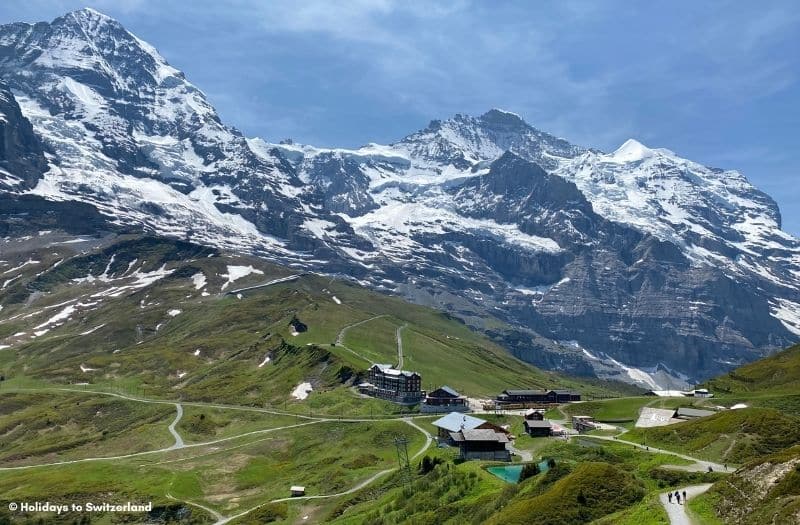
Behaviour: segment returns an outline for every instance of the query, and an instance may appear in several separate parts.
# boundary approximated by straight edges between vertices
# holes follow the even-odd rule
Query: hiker
[[[672,502],[673,494],[674,493],[670,492],[668,494],[668,498],[670,505]]]
[[[687,495],[685,489],[682,493],[684,502],[686,503],[687,501]]]
[[[681,497],[680,492],[676,491],[675,494],[677,502],[680,506],[681,502]]]
[[[709,473],[713,472],[713,468],[710,464],[708,467],[708,471]]]
[[[727,464],[726,462],[723,466],[725,471],[729,470],[728,469]]]

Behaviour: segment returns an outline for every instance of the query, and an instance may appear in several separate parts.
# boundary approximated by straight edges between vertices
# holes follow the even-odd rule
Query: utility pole
[[[408,454],[408,439],[402,435],[398,435],[394,440],[397,452],[399,469],[401,481],[406,484],[410,484],[412,478],[411,473],[410,461]]]

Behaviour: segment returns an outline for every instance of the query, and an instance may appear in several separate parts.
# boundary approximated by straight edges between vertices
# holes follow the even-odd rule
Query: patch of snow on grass
[[[167,314],[171,317],[175,317],[180,314],[181,314],[182,311],[179,309],[172,309],[167,312]]]
[[[102,324],[97,326],[86,331],[80,333],[79,335],[85,336],[83,335],[88,335],[96,331],[106,325],[105,323]]]
[[[337,304],[342,304],[340,298],[339,300],[336,296],[332,296],[332,300]]]
[[[27,261],[15,267],[10,269],[3,272],[3,276],[4,275],[14,272],[23,268],[26,266],[31,265],[38,264],[41,262],[40,261],[29,258]]]
[[[46,321],[35,327],[34,326],[34,330],[43,328],[47,326],[55,324],[68,319],[76,310],[76,305],[69,305],[64,308],[59,312]]]
[[[206,277],[202,272],[198,272],[191,277],[192,281],[196,290],[199,290],[206,286],[207,282]]]
[[[251,274],[256,274],[263,275],[263,271],[257,269],[252,266],[253,265],[245,266],[227,265],[227,274],[220,275],[227,278],[227,281],[222,285],[221,290],[225,290],[230,284],[238,280]]]
[[[84,366],[82,363],[80,366],[80,370],[84,373],[90,372],[92,371],[96,371],[96,369]]]
[[[301,400],[305,400],[308,396],[311,391],[313,391],[312,385],[308,381],[300,384],[292,391],[291,395],[296,399]]]
[[[258,366],[260,368],[261,368],[265,365],[271,361],[271,359],[269,355],[266,355],[264,359]]]

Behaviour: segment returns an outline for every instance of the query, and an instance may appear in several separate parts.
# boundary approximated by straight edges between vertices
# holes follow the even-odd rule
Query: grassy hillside
[[[177,503],[187,500],[230,515],[288,496],[290,485],[304,485],[309,494],[334,494],[348,489],[371,476],[396,465],[395,437],[406,437],[411,453],[421,449],[425,436],[403,421],[344,422],[277,417],[204,407],[186,407],[185,424],[177,428],[193,446],[172,450],[163,450],[132,457],[126,456],[133,451],[120,441],[96,452],[108,460],[46,466],[22,470],[7,470],[5,461],[0,469],[0,523],[6,518],[21,519],[25,515],[5,513],[10,501],[49,501],[53,503],[151,501],[162,510],[177,505],[184,515],[191,509],[195,523],[211,523],[210,515],[200,509]],[[65,417],[92,417],[107,401],[108,397],[88,394],[74,394],[89,411],[85,412],[67,411]],[[32,410],[43,411],[54,405],[68,411],[61,393],[46,394],[42,392],[27,401],[36,402]],[[141,515],[93,515],[91,523],[142,522]],[[128,407],[132,418],[151,409],[145,403],[131,403],[138,406]],[[29,464],[42,464],[58,458],[28,456]],[[204,421],[211,419],[215,429],[206,429],[197,423],[202,414]],[[58,445],[63,434],[52,433],[51,442]],[[54,515],[42,515],[45,523],[53,523]],[[157,429],[166,434],[166,421]],[[63,523],[73,523],[77,518],[73,515]],[[29,514],[32,523],[37,523],[37,516]]]
[[[726,410],[714,415],[682,423],[661,427],[642,429],[635,429],[625,434],[626,439],[670,450],[680,451],[698,457],[722,463],[738,464],[779,451],[800,442],[800,419],[782,413],[776,410],[760,408],[749,408],[737,410]]]
[[[743,403],[749,406],[775,409],[785,413],[800,417],[800,392],[797,387],[800,382],[800,345],[796,345],[773,355],[740,367],[728,373],[708,381],[703,385],[716,393],[715,400],[726,406]]]
[[[706,522],[711,524],[722,523],[733,525],[758,525],[766,523],[783,524],[800,523],[800,446],[796,446],[749,463],[724,480],[716,483],[709,492],[690,503],[690,508]]]
[[[175,408],[170,405],[147,405],[109,397],[99,398],[73,392],[43,393],[6,393],[0,396],[0,462],[4,466],[12,466],[106,455],[122,450],[132,453],[169,446],[174,441],[165,428],[176,416]]]
[[[273,266],[257,259],[225,255],[177,241],[137,237],[112,240],[87,253],[68,253],[64,247],[28,252],[7,263],[15,280],[0,291],[0,344],[6,347],[0,354],[0,371],[10,383],[32,378],[55,384],[88,384],[118,388],[137,395],[302,409],[333,414],[392,412],[397,406],[374,400],[362,400],[349,389],[373,362],[397,363],[397,329],[404,349],[404,366],[421,372],[425,388],[448,384],[474,397],[487,397],[509,387],[576,388],[589,395],[607,395],[618,391],[614,385],[541,371],[511,356],[506,350],[443,313],[322,276],[302,274],[292,280],[235,294],[227,292],[293,275],[290,269]],[[300,383],[311,383],[314,392],[303,402],[289,395]],[[300,322],[304,331],[294,331]]]
[[[572,472],[555,483],[543,493],[532,498],[521,497],[511,501],[507,506],[486,522],[489,525],[526,525],[532,523],[546,525],[586,523],[633,505],[644,497],[645,488],[634,476],[611,464],[589,462],[581,464]]]
[[[797,386],[800,382],[800,345],[796,345],[773,355],[738,368],[726,374],[708,381],[704,384],[710,389],[723,393],[768,392],[775,393],[781,391],[797,393]]]

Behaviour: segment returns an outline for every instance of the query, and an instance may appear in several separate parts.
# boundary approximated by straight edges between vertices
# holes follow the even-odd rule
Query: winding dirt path
[[[694,523],[686,511],[688,501],[681,499],[681,504],[677,503],[677,500],[673,497],[671,503],[668,496],[669,492],[659,494],[659,498],[669,518],[671,525],[693,525]],[[678,489],[681,494],[686,493],[686,500],[690,500],[695,497],[708,491],[712,484],[701,484],[699,485],[689,486]]]
[[[659,453],[681,458],[694,463],[693,465],[667,465],[664,467],[676,470],[682,470],[690,472],[699,472],[708,471],[709,467],[716,472],[726,472],[727,470],[724,465],[700,459],[687,455],[671,451],[643,445],[629,441],[623,440],[613,436],[584,435],[580,435],[581,438],[592,439],[615,442],[633,446],[641,450],[653,453]]]
[[[185,447],[184,441],[176,429],[176,425],[179,423],[183,416],[183,406],[179,403],[175,403],[177,413],[176,417],[172,423],[168,427],[168,431],[172,434],[175,439],[175,443],[167,450],[173,450],[183,448]]]
[[[86,458],[33,465],[10,467],[0,467],[0,471],[13,471],[99,461],[114,461],[168,452],[176,450],[202,447],[230,441],[249,436],[273,432],[325,422],[376,422],[374,418],[329,418],[306,416],[296,416],[306,420],[302,423],[248,432],[202,443],[185,444],[176,427],[183,416],[183,405],[212,407],[235,410],[251,410],[282,415],[293,415],[251,407],[243,407],[197,403],[178,403],[171,401],[138,398],[110,392],[63,388],[43,388],[38,390],[76,391],[89,394],[104,395],[150,404],[168,404],[176,406],[177,415],[167,428],[175,439],[175,443],[171,446],[155,450],[116,456]],[[231,516],[225,516],[215,510],[195,502],[185,501],[186,504],[199,508],[209,513],[217,520],[214,525],[222,525],[271,503],[293,500],[306,500],[329,499],[351,494],[360,490],[398,468],[394,467],[376,473],[347,490],[333,494],[315,495],[275,499]],[[426,430],[415,423],[412,417],[383,418],[376,421],[402,421],[423,434],[425,438],[424,444],[410,459],[415,459],[422,455],[433,443],[433,436]],[[168,493],[166,496],[171,499],[176,499]]]
[[[321,495],[313,495],[296,497],[278,498],[251,508],[232,516],[219,518],[215,525],[223,525],[233,520],[246,515],[270,503],[290,501],[303,501],[336,498],[357,492],[384,476],[396,470],[397,466],[378,472],[349,489],[337,493]],[[410,418],[402,418],[403,421],[423,434],[426,438],[425,442],[421,448],[411,457],[412,460],[417,458],[421,455],[429,448],[433,441],[433,436],[426,430],[419,426]]]

